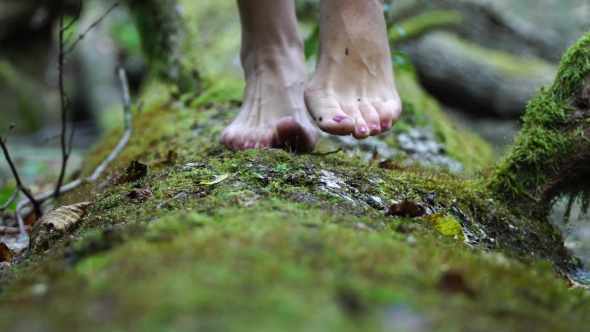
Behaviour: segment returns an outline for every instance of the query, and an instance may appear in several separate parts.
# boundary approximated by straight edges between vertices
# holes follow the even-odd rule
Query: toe
[[[277,140],[276,137],[276,132],[273,127],[272,129],[269,125],[268,127],[261,131],[259,135],[258,134],[258,139],[255,145],[256,148],[269,148],[273,147],[273,146]]]
[[[392,99],[387,102],[387,104],[391,110],[392,112],[392,125],[395,124],[399,117],[401,116],[402,112],[402,104],[401,100],[398,96],[396,99]]]
[[[353,119],[342,110],[342,108],[337,107],[323,108],[315,118],[317,125],[324,131],[331,134],[340,135],[349,135],[355,131],[355,123]]]
[[[235,149],[233,144],[235,140],[235,135],[233,131],[232,132],[231,127],[227,127],[222,133],[220,139],[220,143],[224,145],[228,148],[231,149]]]
[[[305,127],[299,122],[292,117],[288,116],[283,118],[278,122],[276,127],[279,144],[283,147],[293,150],[300,151],[311,151],[314,149],[317,142],[317,131],[311,126]]]
[[[379,116],[380,129],[383,131],[388,130],[393,124],[394,120],[392,108],[387,104],[383,102],[375,102],[377,103],[373,103],[373,106],[377,112]]]
[[[360,109],[356,106],[349,106],[344,108],[345,113],[349,115],[355,122],[355,131],[352,133],[355,138],[367,138],[370,134],[370,127],[365,120],[364,116]]]
[[[360,110],[365,121],[368,124],[371,136],[376,135],[380,132],[381,127],[380,122],[379,115],[376,110],[372,105],[368,104],[363,104],[360,106]]]
[[[245,135],[243,146],[244,149],[250,149],[255,148],[257,143],[259,134],[258,130],[252,129],[251,128],[247,135]]]

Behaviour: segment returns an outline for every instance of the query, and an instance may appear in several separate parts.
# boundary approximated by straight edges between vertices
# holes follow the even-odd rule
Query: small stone
[[[34,285],[31,289],[32,294],[34,295],[41,296],[47,293],[48,289],[46,285],[41,283]]]

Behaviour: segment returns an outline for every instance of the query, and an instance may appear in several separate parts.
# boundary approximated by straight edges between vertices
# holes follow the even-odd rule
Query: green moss
[[[35,295],[32,285],[9,300],[10,306],[0,311],[0,326],[7,328],[18,326],[14,318],[18,312],[27,312],[27,323],[57,329],[61,328],[103,330],[160,331],[164,329],[282,330],[412,330],[404,322],[387,316],[407,316],[432,329],[522,330],[537,327],[549,330],[564,327],[574,331],[588,324],[587,315],[571,315],[589,309],[590,301],[580,292],[569,291],[563,282],[554,277],[550,265],[542,264],[533,269],[496,254],[482,256],[461,244],[435,235],[420,236],[408,245],[408,235],[397,232],[389,223],[342,214],[329,214],[312,207],[302,210],[285,201],[271,200],[250,208],[220,208],[215,214],[189,213],[172,214],[147,225],[145,238],[137,238],[115,249],[83,260],[54,281],[47,282],[48,294]],[[445,278],[450,273],[464,279],[466,290],[446,291]]]
[[[562,176],[564,186],[554,183],[559,177],[560,172],[582,155],[586,149],[581,147],[586,140],[581,126],[573,132],[567,130],[587,120],[583,117],[573,121],[567,120],[574,110],[569,103],[575,91],[584,85],[584,79],[590,77],[590,34],[587,34],[564,54],[556,79],[551,86],[540,89],[536,96],[529,102],[525,116],[523,128],[510,151],[498,167],[488,186],[513,207],[515,212],[522,214],[527,213],[535,214],[540,219],[546,218],[555,198],[561,195],[568,195],[574,197],[580,194],[585,197],[584,190],[576,180],[568,179],[568,175]],[[570,169],[571,176],[578,175]]]
[[[395,44],[416,38],[428,32],[439,28],[458,25],[462,23],[462,13],[455,11],[431,11],[409,19],[407,19],[389,28],[388,33],[390,43]]]

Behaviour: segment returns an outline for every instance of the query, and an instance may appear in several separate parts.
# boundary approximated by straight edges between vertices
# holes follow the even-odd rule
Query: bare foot
[[[242,0],[238,2],[242,19],[243,36],[242,45],[242,63],[246,79],[246,88],[244,93],[243,104],[238,116],[222,133],[220,142],[230,148],[239,150],[252,148],[285,147],[301,151],[312,151],[318,141],[318,134],[308,115],[303,97],[306,84],[305,63],[302,43],[297,26],[293,3],[288,1]]]
[[[310,114],[322,130],[331,134],[344,135],[352,134],[355,138],[365,138],[387,130],[395,123],[401,114],[401,102],[395,86],[391,58],[381,0],[322,0],[320,12],[320,48],[317,66],[311,82],[305,92],[305,100]]]

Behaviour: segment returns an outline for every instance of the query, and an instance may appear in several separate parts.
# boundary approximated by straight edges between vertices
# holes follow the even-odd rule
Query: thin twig
[[[68,111],[71,105],[70,99],[64,88],[63,76],[64,72],[64,64],[65,56],[72,52],[80,41],[83,39],[88,32],[102,22],[105,17],[114,9],[119,6],[119,2],[114,4],[96,21],[92,24],[81,34],[72,43],[68,49],[64,50],[68,41],[70,36],[64,39],[64,34],[75,22],[79,20],[83,6],[82,0],[79,0],[79,5],[77,15],[68,25],[64,27],[64,13],[62,12],[60,19],[59,42],[59,57],[58,61],[59,79],[58,84],[61,102],[62,118],[61,146],[62,150],[62,164],[54,194],[56,197],[60,195],[60,189],[63,183],[68,162],[73,146],[73,140],[75,133],[75,127],[73,119],[73,115],[70,114],[72,124],[68,141],[66,143]]]
[[[64,31],[70,29],[75,22],[79,20],[83,8],[83,4],[82,0],[79,0],[78,6],[78,10],[75,17],[70,22],[66,27],[63,27],[63,24],[60,25],[60,29]],[[61,15],[63,18],[65,10],[65,5],[66,1],[64,1],[62,7],[62,13]]]
[[[111,162],[119,155],[130,139],[132,132],[132,119],[130,99],[129,89],[127,77],[124,69],[120,68],[118,71],[119,78],[122,86],[123,96],[123,105],[125,129],[124,133],[118,144],[102,163],[97,167],[91,176],[85,178],[81,178],[60,187],[58,195],[74,189],[82,184],[95,182],[100,176]],[[31,198],[18,202],[16,209],[16,213],[20,231],[22,236],[27,236],[23,219],[20,210],[31,203]],[[55,196],[55,191],[51,191],[33,197],[33,201],[42,203]]]
[[[57,184],[54,193],[55,197],[59,196],[59,192],[65,176],[65,173],[69,156],[68,149],[66,146],[67,118],[67,112],[70,104],[68,101],[69,99],[66,94],[63,82],[64,76],[64,60],[65,56],[64,51],[64,13],[62,12],[60,19],[59,42],[58,69],[59,74],[58,83],[58,87],[60,95],[62,127],[61,136],[62,162]],[[69,27],[73,24],[74,20],[67,26]]]
[[[18,196],[18,194],[20,191],[20,190],[17,185],[17,187],[14,190],[13,194],[11,196],[7,202],[4,205],[0,206],[0,212],[4,212],[14,201]]]
[[[41,213],[41,208],[39,202],[35,200],[30,192],[22,183],[20,177],[16,168],[11,158],[7,148],[5,139],[0,138],[0,146],[4,153],[5,158],[9,165],[17,183],[17,188],[26,195],[29,200],[33,206],[36,214],[40,216],[42,212]]]
[[[11,123],[5,135],[4,140],[3,138],[4,143],[6,143],[8,136],[9,132],[15,127],[15,123]],[[2,139],[1,136],[0,139]]]
[[[64,55],[71,53],[80,41],[85,38],[86,34],[92,29],[102,22],[103,19],[113,10],[120,5],[119,4],[118,2],[114,4],[101,16],[101,17],[91,25],[81,34],[74,41],[71,45],[64,53]]]
[[[95,171],[88,179],[91,182],[96,181],[100,175],[104,170],[118,155],[125,146],[129,140],[131,136],[132,130],[132,121],[130,97],[129,87],[127,78],[125,70],[121,67],[118,72],[123,91],[123,101],[125,121],[125,131],[123,136],[115,148],[107,158],[99,165]]]

